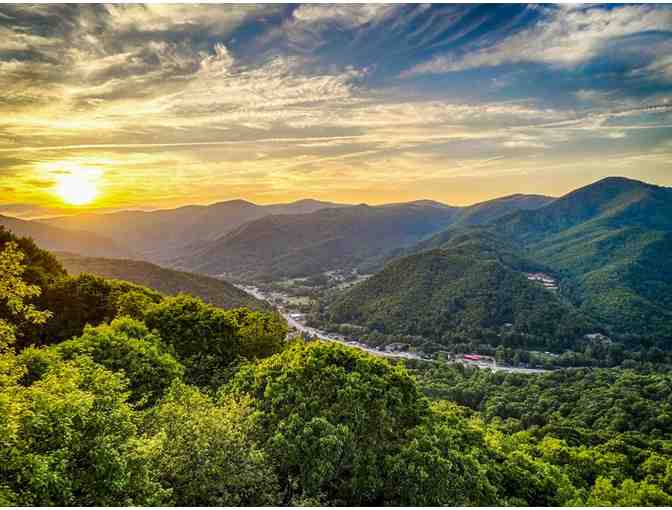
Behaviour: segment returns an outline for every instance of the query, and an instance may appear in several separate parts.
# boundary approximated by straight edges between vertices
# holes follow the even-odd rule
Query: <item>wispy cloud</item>
[[[543,8],[543,17],[533,26],[515,34],[494,45],[465,53],[451,54],[436,57],[427,62],[416,65],[403,73],[405,77],[428,73],[443,73],[483,67],[488,67],[523,62],[539,62],[559,67],[572,67],[585,63],[607,49],[609,44],[635,34],[661,31],[672,32],[672,10],[648,5],[634,5],[608,9],[598,7],[568,6]]]

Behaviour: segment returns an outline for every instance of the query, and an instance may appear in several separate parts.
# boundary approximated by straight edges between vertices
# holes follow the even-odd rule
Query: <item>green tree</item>
[[[58,344],[53,348],[65,359],[75,359],[81,356],[89,356],[96,362],[115,372],[122,371],[129,380],[130,401],[137,405],[143,406],[152,405],[158,401],[173,381],[182,377],[184,369],[181,365],[168,351],[158,336],[150,332],[144,323],[124,317],[116,319],[109,325],[87,326],[81,336]]]
[[[386,457],[398,450],[400,443],[406,440],[407,431],[418,425],[429,412],[429,406],[402,366],[393,368],[388,363],[350,348],[319,342],[307,344],[296,342],[290,348],[257,364],[243,366],[226,390],[227,395],[247,395],[254,397],[253,404],[261,414],[261,429],[262,441],[275,463],[284,492],[284,502],[321,499],[336,504],[372,504],[385,502]]]
[[[179,506],[257,506],[278,504],[278,490],[276,476],[264,453],[256,444],[253,437],[256,421],[248,399],[231,400],[218,404],[195,388],[180,384],[175,384],[165,400],[149,414],[148,432],[154,435],[152,454],[152,464],[164,486],[172,489],[172,503]]]
[[[122,295],[132,291],[144,294],[150,301],[157,302],[161,301],[162,297],[159,293],[130,283],[116,280],[111,280],[88,274],[82,274],[75,277],[67,277],[58,279],[45,290],[37,302],[47,309],[52,311],[54,316],[45,327],[32,331],[31,342],[42,345],[53,344],[82,334],[86,325],[94,326],[111,321],[118,315],[118,301]]]
[[[133,410],[126,401],[127,391],[125,379],[121,373],[113,373],[84,357],[68,363],[60,362],[47,369],[42,378],[25,386],[18,383],[27,371],[13,353],[0,355],[0,498],[13,505],[54,506],[161,505],[165,500],[166,492],[154,481],[145,452],[146,445],[139,435]]]
[[[607,478],[600,477],[597,480],[585,504],[588,506],[617,506],[640,507],[650,506],[659,507],[669,507],[672,503],[672,496],[657,486],[644,481],[638,482],[628,479],[623,482],[620,487],[615,485]]]
[[[44,324],[51,316],[51,312],[38,310],[34,305],[26,302],[30,299],[40,295],[41,291],[39,286],[26,283],[22,278],[27,267],[22,263],[25,257],[13,240],[5,244],[3,249],[0,253],[0,302],[9,312],[11,320],[0,318],[0,353],[15,342],[17,325],[24,323],[36,325]]]
[[[187,295],[179,295],[167,299],[149,309],[145,318],[148,327],[157,330],[162,339],[174,349],[178,359],[187,367],[187,377],[189,381],[202,387],[216,387],[227,379],[231,364],[243,358],[253,359],[266,356],[282,349],[287,331],[286,324],[277,314],[265,312],[254,312],[244,308],[240,309],[225,310],[206,304],[201,300]]]
[[[116,299],[115,305],[117,316],[121,317],[125,316],[140,320],[143,320],[149,309],[156,303],[156,299],[149,295],[145,292],[140,290],[130,290],[130,291],[120,294]]]
[[[388,478],[386,492],[387,503],[397,506],[478,506],[496,504],[495,489],[488,480],[486,468],[485,444],[482,432],[458,414],[455,406],[434,406],[432,414],[423,423],[407,432],[406,438],[398,452],[388,457],[386,461]]]

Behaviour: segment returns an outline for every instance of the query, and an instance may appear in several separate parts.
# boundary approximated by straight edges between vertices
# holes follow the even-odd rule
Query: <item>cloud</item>
[[[547,149],[551,147],[543,142],[537,137],[521,134],[516,134],[512,138],[501,143],[501,146],[505,148],[514,149],[528,148],[535,149]]]
[[[542,9],[543,16],[534,26],[518,32],[494,45],[465,53],[439,56],[415,66],[404,72],[401,76],[408,77],[423,74],[442,73],[524,62],[544,63],[561,68],[571,68],[584,63],[597,56],[606,49],[610,42],[637,34],[656,31],[670,32],[672,25],[672,10],[650,5],[633,5],[606,9],[599,7],[567,6]]]
[[[293,18],[297,21],[303,23],[333,23],[351,27],[365,24],[379,17],[382,17],[395,6],[382,4],[331,4],[327,5],[313,4],[302,4],[293,13]]]
[[[307,5],[303,6],[143,5],[0,5],[0,177],[13,184],[1,200],[19,203],[51,199],[38,184],[72,163],[103,170],[104,207],[136,203],[171,205],[185,193],[202,201],[221,199],[223,194],[273,197],[294,193],[389,189],[389,174],[404,185],[457,175],[506,175],[514,164],[528,170],[527,158],[565,158],[588,145],[613,143],[613,151],[644,150],[664,135],[670,120],[669,89],[661,85],[669,74],[669,41],[656,30],[669,21],[669,10],[650,6],[533,8],[472,6]],[[520,84],[527,77],[524,65],[503,74],[494,69],[483,73],[487,87],[477,87],[458,75],[397,80],[398,72],[442,51],[458,69],[490,62],[526,62],[532,59],[565,69],[615,50],[617,44],[628,82],[603,79],[611,69],[570,73],[548,85]],[[630,85],[649,76],[659,81],[644,88]],[[535,12],[544,15],[530,27]]]

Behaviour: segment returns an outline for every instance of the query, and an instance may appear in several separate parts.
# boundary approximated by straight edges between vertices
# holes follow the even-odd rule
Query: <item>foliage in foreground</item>
[[[465,371],[444,366],[412,372],[346,346],[324,343],[285,342],[286,325],[273,313],[218,309],[186,295],[167,299],[147,289],[88,276],[72,279],[56,273],[47,288],[55,284],[59,298],[50,327],[55,337],[36,336],[34,342],[13,314],[1,318],[24,335],[20,342],[0,353],[0,505],[179,505],[219,506],[240,505],[672,505],[672,442],[669,437],[671,380],[668,375],[627,371],[564,371],[529,378]],[[0,274],[0,289],[20,288],[29,267]],[[4,311],[12,294],[0,295]],[[72,308],[64,290],[73,291]]]

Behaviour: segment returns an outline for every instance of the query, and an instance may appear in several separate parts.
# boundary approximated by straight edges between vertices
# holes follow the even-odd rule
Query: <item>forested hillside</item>
[[[447,229],[410,247],[399,249],[390,254],[388,265],[372,278],[325,300],[321,320],[331,323],[343,322],[364,325],[369,331],[420,336],[444,346],[477,339],[488,345],[535,346],[558,352],[584,343],[584,333],[603,333],[630,351],[672,350],[672,257],[672,190],[622,178],[608,178],[554,200],[540,200],[541,206],[496,216],[491,222],[476,226],[453,221]],[[524,273],[538,273],[555,282],[553,291],[541,289],[537,282],[526,282]],[[537,339],[512,337],[500,328],[510,322],[509,332],[530,335]],[[537,327],[521,326],[520,320],[531,320]],[[464,253],[466,245],[471,247],[470,253]],[[532,294],[522,288],[536,289]],[[568,330],[562,325],[575,324]]]
[[[224,308],[248,307],[257,310],[268,309],[269,305],[265,302],[259,300],[225,281],[197,274],[168,269],[143,261],[124,259],[115,259],[77,256],[73,254],[57,253],[57,258],[70,275],[77,275],[84,273],[88,273],[108,278],[127,281],[153,289],[166,295],[174,295],[180,293],[187,293],[198,297],[210,304]]]
[[[626,371],[567,371],[528,379],[461,370],[444,366],[405,368],[347,347],[323,342],[286,341],[287,326],[275,313],[218,308],[186,295],[168,298],[142,287],[92,276],[68,277],[54,257],[31,242],[0,231],[0,504],[34,506],[135,506],[388,505],[402,506],[577,505],[671,505],[672,445],[669,438],[671,381],[667,375]]]
[[[527,279],[525,271],[531,272],[539,269],[538,265],[525,259],[512,247],[489,233],[478,230],[466,233],[459,230],[443,248],[423,251],[388,264],[381,272],[335,297],[324,312],[325,320],[331,323],[354,323],[385,334],[419,336],[430,341],[420,346],[424,351],[479,338],[485,343],[502,344],[512,347],[558,350],[575,347],[576,340],[595,329],[596,325],[553,291]]]
[[[669,297],[672,293],[672,260],[668,255],[672,246],[672,190],[665,188],[623,178],[608,178],[573,192],[538,210],[514,214],[497,221],[494,227],[497,231],[511,236],[525,246],[530,256],[552,267],[562,275],[568,295],[586,313],[605,324],[615,334],[633,336],[631,343],[638,344],[641,338],[655,338],[654,342],[665,348],[672,348],[672,302]]]

